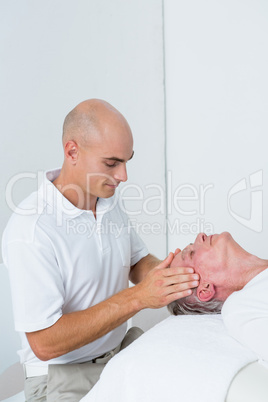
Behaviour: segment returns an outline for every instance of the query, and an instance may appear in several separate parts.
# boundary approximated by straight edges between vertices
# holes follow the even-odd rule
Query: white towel
[[[255,354],[240,344],[228,335],[220,315],[204,316],[171,316],[147,332],[127,348],[114,357],[106,366],[99,381],[95,386],[81,401],[86,402],[163,402],[167,401],[190,402],[224,402],[230,384],[235,375],[243,366],[258,359]]]

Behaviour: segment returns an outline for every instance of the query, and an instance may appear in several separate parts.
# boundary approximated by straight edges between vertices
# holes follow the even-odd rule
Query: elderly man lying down
[[[193,267],[200,276],[200,283],[191,296],[175,301],[169,305],[170,312],[175,315],[186,314],[199,314],[218,313],[222,310],[222,318],[230,334],[236,339],[256,353],[261,358],[268,361],[268,260],[261,259],[245,251],[232,237],[228,232],[208,236],[204,233],[200,233],[193,244],[189,244],[183,251],[177,253],[171,265]]]
[[[169,310],[174,314],[148,331],[132,344],[113,358],[102,373],[100,380],[89,394],[83,398],[83,402],[131,402],[142,401],[151,402],[174,401],[192,402],[196,400],[200,402],[268,402],[268,261],[249,254],[236,243],[228,232],[208,237],[202,233],[197,236],[196,240],[182,251],[178,250],[171,265],[193,267],[200,277],[199,286],[193,290],[193,295],[169,304]],[[256,363],[260,358],[262,363]]]

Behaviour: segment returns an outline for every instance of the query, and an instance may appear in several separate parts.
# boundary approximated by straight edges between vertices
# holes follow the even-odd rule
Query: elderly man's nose
[[[195,243],[199,244],[204,243],[204,242],[207,237],[208,236],[204,233],[202,232],[198,234],[196,238]]]

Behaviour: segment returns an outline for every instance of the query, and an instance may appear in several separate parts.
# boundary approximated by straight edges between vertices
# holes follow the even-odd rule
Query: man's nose
[[[128,178],[127,173],[126,164],[121,164],[116,171],[114,175],[115,180],[123,182],[127,181]]]
[[[195,244],[200,244],[204,243],[204,241],[207,236],[205,233],[202,232],[198,234],[195,241]]]

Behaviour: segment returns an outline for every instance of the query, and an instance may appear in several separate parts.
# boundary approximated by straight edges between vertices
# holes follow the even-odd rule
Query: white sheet
[[[147,332],[131,345],[113,358],[106,366],[99,381],[92,390],[81,401],[86,402],[161,402],[165,401],[192,402],[224,402],[227,391],[232,379],[241,368],[250,362],[257,360],[256,354],[241,345],[228,335],[220,315],[205,316],[171,316]]]

